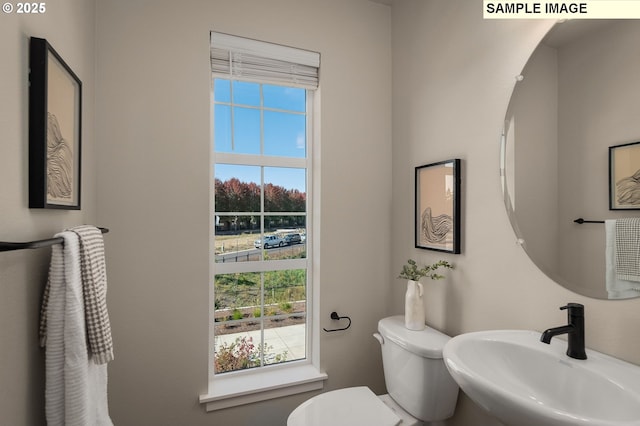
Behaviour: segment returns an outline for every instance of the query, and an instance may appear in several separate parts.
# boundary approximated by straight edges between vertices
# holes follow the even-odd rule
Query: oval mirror
[[[612,211],[609,207],[609,147],[640,141],[640,57],[637,53],[640,45],[640,22],[633,20],[573,20],[556,24],[535,50],[517,81],[508,107],[501,146],[501,173],[505,204],[518,240],[534,263],[548,276],[568,289],[586,296],[604,299],[616,299],[640,296],[640,282],[628,282],[625,288],[617,287],[615,272],[606,267],[608,235],[605,231],[605,220],[640,216],[640,207]],[[579,217],[587,221],[582,224],[575,222]]]

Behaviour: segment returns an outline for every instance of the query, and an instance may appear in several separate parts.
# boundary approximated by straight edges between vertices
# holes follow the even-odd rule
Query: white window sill
[[[289,366],[282,368],[275,368],[258,372],[246,372],[249,374],[233,374],[216,376],[209,384],[209,390],[208,394],[200,396],[200,403],[205,404],[206,411],[212,411],[261,401],[324,388],[324,382],[328,377],[326,373],[320,372],[314,365],[306,364],[298,366]]]

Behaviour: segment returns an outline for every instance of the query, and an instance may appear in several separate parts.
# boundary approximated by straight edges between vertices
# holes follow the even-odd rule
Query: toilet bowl
[[[380,320],[378,324],[378,333],[374,334],[381,344],[385,380],[388,394],[377,396],[367,387],[353,387],[326,392],[311,398],[300,405],[289,415],[287,426],[352,426],[356,425],[379,426],[415,426],[427,424],[432,425],[453,415],[457,401],[458,387],[449,374],[442,358],[442,349],[450,337],[430,327],[420,331],[408,330],[404,325],[404,316],[394,316]]]

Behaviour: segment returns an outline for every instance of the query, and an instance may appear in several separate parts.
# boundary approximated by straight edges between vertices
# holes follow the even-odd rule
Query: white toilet
[[[379,320],[377,333],[373,335],[381,342],[384,373],[388,395],[376,396],[368,387],[354,387],[327,392],[316,396],[299,405],[288,417],[287,426],[403,426],[432,425],[453,415],[457,401],[458,387],[448,372],[442,358],[442,349],[450,337],[438,331],[428,327],[421,331],[408,330],[404,325],[404,316],[394,316]]]

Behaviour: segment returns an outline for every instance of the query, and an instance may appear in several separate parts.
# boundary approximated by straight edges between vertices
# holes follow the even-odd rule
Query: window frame
[[[319,347],[320,322],[318,313],[320,272],[319,240],[319,173],[320,169],[319,119],[319,89],[304,88],[306,92],[306,156],[302,158],[274,157],[262,154],[216,153],[214,137],[214,94],[213,83],[215,78],[222,78],[232,81],[246,81],[271,85],[275,83],[267,81],[258,81],[230,76],[213,74],[211,78],[211,121],[210,138],[211,142],[210,179],[210,257],[209,296],[208,393],[200,396],[200,402],[210,411],[323,388],[328,375],[320,370]],[[215,300],[214,281],[217,274],[228,273],[229,267],[215,261],[215,167],[217,163],[270,167],[289,167],[304,168],[306,172],[306,258],[300,259],[269,261],[269,266],[263,259],[259,262],[242,262],[233,268],[238,272],[256,272],[299,268],[303,260],[307,271],[306,306],[306,359],[216,374],[214,370],[215,345]],[[286,87],[296,87],[290,84],[279,84]]]

